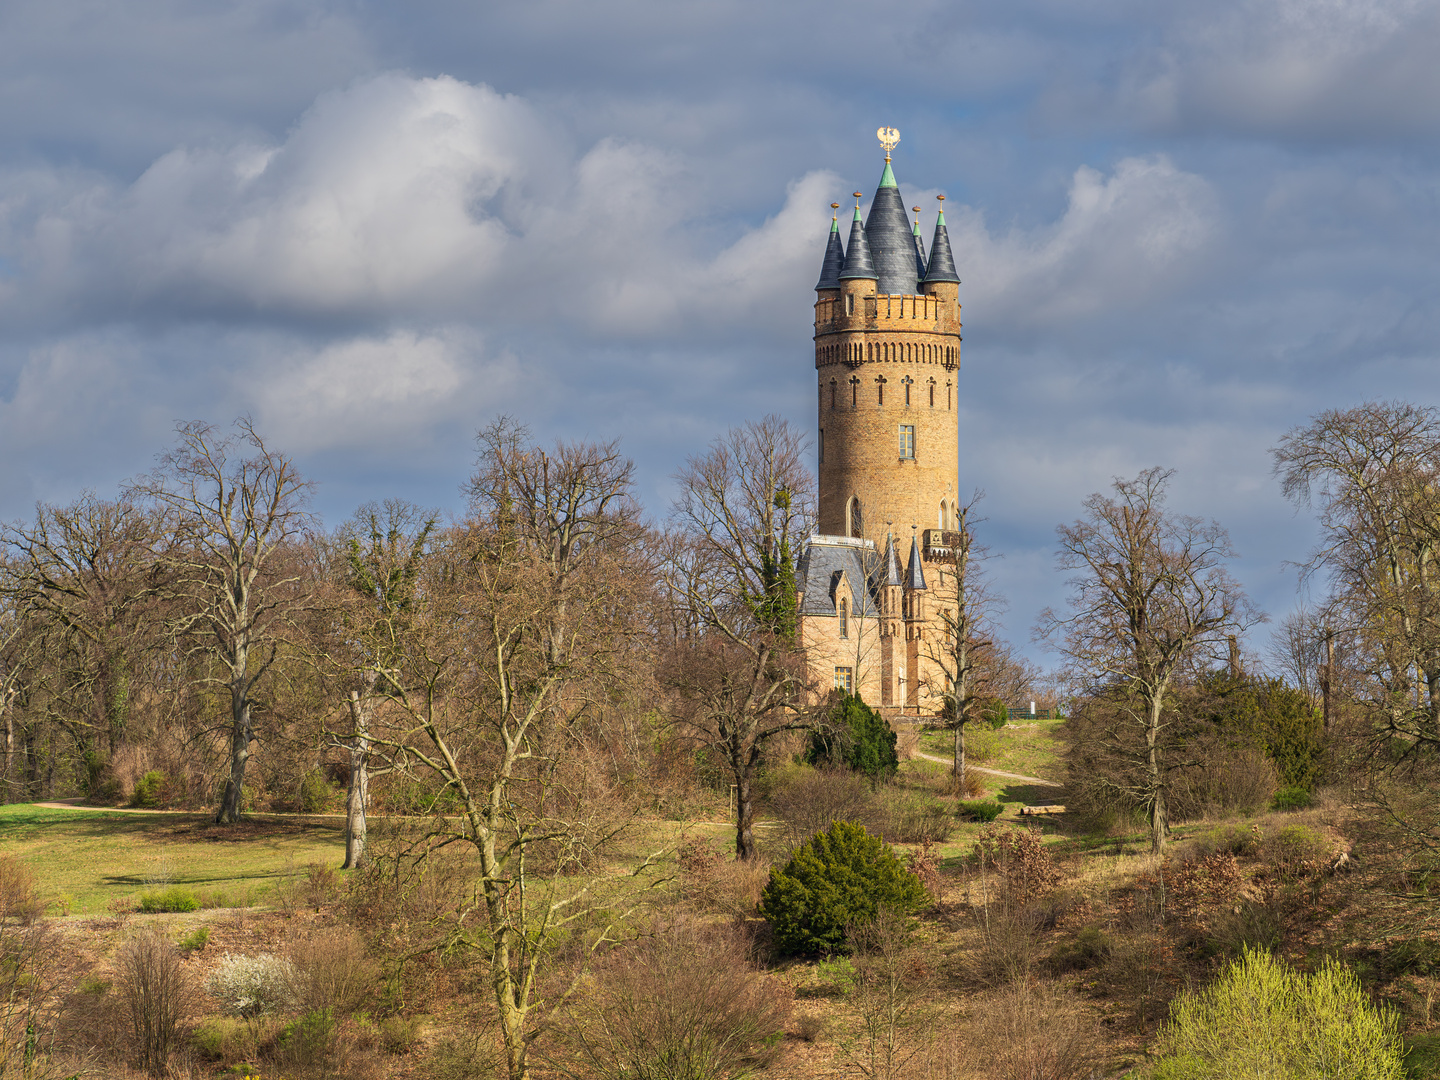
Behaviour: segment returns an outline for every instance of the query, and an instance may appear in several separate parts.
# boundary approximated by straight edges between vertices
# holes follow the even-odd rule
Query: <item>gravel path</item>
[[[967,764],[968,769],[985,774],[1044,786],[1063,787],[1060,783],[1036,777],[1017,774]],[[934,755],[920,751],[916,751],[916,756],[930,761],[953,766],[953,758]]]

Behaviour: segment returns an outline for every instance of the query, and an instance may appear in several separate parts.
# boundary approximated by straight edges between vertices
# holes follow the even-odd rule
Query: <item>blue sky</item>
[[[501,411],[520,417],[541,437],[619,437],[639,466],[642,501],[662,515],[674,467],[727,427],[772,411],[814,427],[810,308],[831,202],[875,186],[882,164],[875,128],[901,129],[894,165],[907,205],[945,193],[966,324],[962,379],[962,486],[986,490],[986,529],[1013,639],[1025,643],[1036,613],[1065,593],[1053,566],[1054,525],[1075,518],[1085,495],[1155,463],[1177,469],[1171,506],[1226,523],[1242,556],[1234,568],[1259,604],[1278,618],[1297,602],[1293,568],[1315,538],[1312,520],[1281,501],[1267,449],[1318,410],[1384,397],[1436,402],[1440,208],[1440,6],[1418,1],[1277,0],[913,3],[429,2],[9,0],[0,11],[0,518],[144,472],[182,419],[228,420],[245,412],[318,483],[317,508],[335,524],[366,499],[395,496],[452,509],[472,461],[474,429]]]

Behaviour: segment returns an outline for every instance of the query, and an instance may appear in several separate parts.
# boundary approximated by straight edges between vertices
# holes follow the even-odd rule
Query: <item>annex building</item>
[[[889,159],[899,133],[881,128],[886,163],[867,218],[861,220],[859,192],[847,242],[842,243],[838,220],[833,220],[816,292],[814,331],[818,413],[818,528],[798,557],[799,633],[810,677],[818,687],[851,690],[888,714],[933,715],[947,686],[944,671],[932,658],[946,634],[939,604],[954,603],[953,580],[944,568],[958,528],[958,384],[961,332],[958,278],[941,206],[927,257],[920,230],[919,206],[911,222]]]

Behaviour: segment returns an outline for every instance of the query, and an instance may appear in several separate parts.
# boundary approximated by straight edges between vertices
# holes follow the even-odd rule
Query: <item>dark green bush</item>
[[[772,924],[777,948],[783,953],[809,955],[846,951],[846,926],[871,922],[883,906],[909,914],[927,906],[930,900],[919,878],[907,869],[883,840],[870,836],[862,825],[837,821],[826,832],[818,833],[798,849],[784,868],[773,868],[760,902],[760,913]]]
[[[986,823],[993,822],[1003,811],[1004,807],[1002,803],[996,800],[971,800],[959,802],[956,813],[964,820]]]
[[[1291,786],[1282,788],[1276,793],[1271,802],[1271,809],[1278,811],[1298,810],[1308,808],[1313,800],[1310,793],[1305,787]]]
[[[874,778],[892,776],[898,767],[897,735],[882,715],[870,707],[856,694],[842,693],[833,707],[824,726],[812,733],[806,760],[813,765],[845,766]]]
[[[143,894],[140,899],[140,910],[147,913],[166,912],[189,912],[199,910],[201,905],[199,899],[190,889],[179,886],[171,886],[161,891]]]
[[[163,771],[153,770],[144,774],[137,782],[131,800],[131,805],[135,807],[156,808],[164,804],[168,779]]]
[[[984,705],[980,713],[980,719],[991,728],[997,730],[1007,726],[1009,713],[1008,707],[1003,700],[997,698],[992,700]]]

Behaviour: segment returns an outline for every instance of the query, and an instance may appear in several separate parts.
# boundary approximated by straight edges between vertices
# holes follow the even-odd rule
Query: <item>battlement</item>
[[[863,330],[899,333],[931,333],[958,334],[961,326],[959,318],[960,306],[956,301],[933,295],[881,295],[876,296],[854,295],[820,298],[815,305],[815,335]]]

